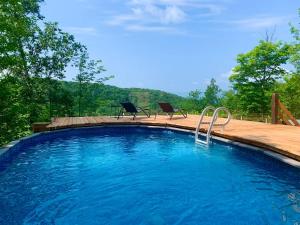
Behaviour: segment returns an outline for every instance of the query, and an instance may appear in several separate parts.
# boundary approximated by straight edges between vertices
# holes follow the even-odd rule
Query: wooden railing
[[[291,113],[285,106],[284,104],[280,102],[279,95],[280,94],[274,93],[273,92],[272,99],[272,124],[284,124],[294,126],[300,126],[299,122],[296,119]]]

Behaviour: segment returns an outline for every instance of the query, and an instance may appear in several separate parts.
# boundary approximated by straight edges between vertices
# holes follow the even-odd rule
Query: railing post
[[[272,110],[271,108],[272,114],[272,124],[278,124],[279,122],[279,95],[277,93],[273,93],[272,96]]]

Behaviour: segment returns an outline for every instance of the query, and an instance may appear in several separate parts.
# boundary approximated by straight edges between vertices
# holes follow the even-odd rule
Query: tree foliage
[[[263,114],[269,112],[270,108],[270,99],[271,93],[274,89],[276,82],[286,74],[286,70],[282,66],[286,63],[289,58],[290,49],[288,45],[278,42],[274,43],[265,41],[260,41],[258,45],[252,50],[244,54],[238,54],[237,61],[238,65],[233,69],[233,73],[229,79],[231,81],[240,101],[240,106],[242,111],[248,113],[252,113],[254,112]]]
[[[187,111],[191,113],[199,113],[203,107],[202,94],[200,90],[198,89],[195,90],[190,92],[188,98],[187,97],[187,101],[184,102],[183,108]]]
[[[1,105],[0,109],[1,121],[0,129],[1,133],[1,137],[0,144],[6,141],[14,139],[27,133],[31,124],[36,121],[48,121],[56,112],[53,111],[54,105],[61,105],[60,110],[67,113],[73,100],[57,81],[63,79],[67,68],[74,64],[76,57],[88,52],[86,47],[75,40],[74,36],[67,33],[60,29],[57,23],[47,22],[39,12],[41,0],[9,0],[5,1],[0,1],[0,63]],[[99,61],[88,61],[81,63],[81,68],[85,67],[89,74],[97,73]]]
[[[75,63],[75,67],[78,68],[78,73],[75,78],[74,80],[77,82],[78,86],[77,91],[78,89],[77,99],[78,97],[77,103],[78,101],[78,115],[81,116],[82,110],[82,103],[86,106],[89,102],[87,97],[89,84],[93,82],[102,83],[112,77],[104,77],[98,78],[97,75],[99,75],[103,72],[105,71],[101,60],[91,60],[87,52],[83,51],[81,55],[78,58]],[[84,103],[83,100],[87,100]]]
[[[277,86],[276,92],[280,94],[280,99],[296,118],[300,118],[300,74],[294,73],[290,74],[285,77],[284,82],[279,83]]]
[[[220,105],[221,99],[221,90],[217,84],[215,79],[211,79],[211,80],[205,91],[201,95],[201,91],[197,89],[189,93],[189,96],[187,100],[184,105],[184,108],[188,111],[194,113],[198,113],[202,111],[206,106],[211,105],[209,106],[214,106],[216,107]]]
[[[213,77],[213,79],[211,79],[210,83],[207,87],[204,93],[204,104],[207,105],[215,106],[219,106],[220,102],[220,98],[221,90],[217,84],[216,85],[216,81]]]
[[[299,74],[300,72],[300,21],[298,24],[298,27],[294,26],[291,23],[290,25],[291,31],[292,37],[293,35],[294,40],[291,44],[291,52],[290,61],[294,66],[296,70],[295,72]],[[300,19],[300,8],[298,12]]]
[[[234,90],[230,89],[230,90],[224,92],[222,97],[221,98],[221,105],[227,107],[230,111],[232,113],[236,115],[239,114],[241,114],[240,109],[239,103],[240,105],[239,99],[236,94]]]
[[[281,82],[278,86],[277,92],[279,92],[281,97],[281,99],[292,113],[292,114],[298,118],[300,118],[300,23],[299,21],[298,26],[298,27],[291,25],[290,24],[291,29],[291,33],[294,39],[291,43],[290,46],[291,51],[290,56],[289,62],[294,66],[294,69],[284,78],[284,82]],[[299,19],[300,17],[300,8],[299,10]]]

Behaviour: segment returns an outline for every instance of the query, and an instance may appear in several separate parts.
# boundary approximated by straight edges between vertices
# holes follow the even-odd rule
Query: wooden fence
[[[272,124],[283,124],[295,126],[300,126],[299,122],[296,119],[280,100],[279,98],[279,94],[275,93],[273,93],[272,98]]]

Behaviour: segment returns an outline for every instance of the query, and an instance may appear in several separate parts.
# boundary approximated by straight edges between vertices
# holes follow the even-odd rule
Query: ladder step
[[[210,106],[208,106],[202,111],[200,119],[198,125],[196,129],[195,136],[195,142],[198,143],[209,144],[212,130],[213,126],[223,127],[224,130],[224,128],[229,122],[231,118],[231,115],[228,109],[224,107],[220,107],[216,109],[214,107]],[[219,111],[224,111],[226,112],[228,116],[226,121],[222,124],[215,124],[216,120],[217,121],[219,113]],[[203,122],[204,117],[210,109],[214,111],[212,118],[210,122]],[[206,134],[200,133],[199,133],[201,125],[203,125],[204,124],[209,124],[209,126]],[[199,136],[207,138],[206,139],[206,141],[201,140],[200,141]]]
[[[209,144],[207,142],[199,139],[196,139],[196,143]]]

